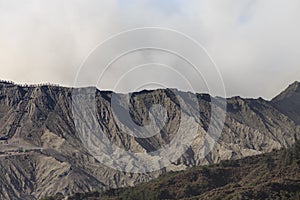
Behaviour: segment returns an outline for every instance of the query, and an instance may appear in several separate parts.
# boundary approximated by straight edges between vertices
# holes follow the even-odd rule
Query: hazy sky
[[[51,82],[69,86],[74,84],[76,74],[81,64],[91,51],[97,45],[112,35],[128,29],[149,26],[164,27],[177,30],[192,37],[204,46],[218,67],[223,78],[226,90],[227,96],[239,95],[246,97],[256,97],[260,96],[270,99],[292,82],[300,79],[300,0],[294,0],[155,0],[45,0],[0,0],[0,57],[1,79],[11,80],[20,83],[32,83]],[[162,77],[173,78],[161,72]]]

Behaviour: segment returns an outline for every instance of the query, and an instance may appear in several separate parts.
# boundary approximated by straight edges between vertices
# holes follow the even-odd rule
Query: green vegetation
[[[40,200],[60,200],[64,199],[64,196],[60,193],[59,193],[54,196],[45,197]]]

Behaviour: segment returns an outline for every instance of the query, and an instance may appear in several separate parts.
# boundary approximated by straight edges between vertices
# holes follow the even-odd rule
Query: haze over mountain
[[[202,147],[205,140],[205,135],[211,120],[211,101],[218,99],[205,94],[197,94],[196,102],[192,99],[190,93],[181,92],[185,103],[182,107],[178,104],[179,100],[171,89],[159,89],[151,91],[136,92],[132,94],[130,104],[130,115],[135,123],[142,125],[146,125],[150,117],[149,112],[151,105],[159,104],[166,109],[167,116],[166,123],[160,133],[148,138],[138,138],[131,135],[136,132],[125,122],[121,121],[122,130],[114,117],[111,107],[112,94],[121,98],[122,95],[107,91],[100,91],[94,88],[96,100],[97,115],[92,116],[87,112],[81,114],[87,126],[94,127],[95,122],[99,123],[103,132],[112,143],[125,150],[135,152],[152,152],[171,142],[178,130],[178,125],[182,116],[186,116],[186,123],[196,122],[200,127],[197,131],[197,136],[184,154],[176,161],[166,168],[145,174],[124,172],[115,170],[104,165],[95,158],[91,152],[87,150],[78,133],[86,130],[79,130],[75,123],[72,111],[72,93],[78,91],[86,91],[92,88],[79,88],[75,89],[49,85],[31,86],[22,86],[6,82],[0,82],[0,136],[1,140],[0,149],[0,199],[37,199],[60,192],[64,195],[70,195],[79,192],[83,192],[130,186],[147,181],[169,170],[181,170],[189,167],[217,163],[222,160],[237,159],[267,152],[285,147],[290,147],[295,141],[295,134],[299,135],[300,131],[299,120],[299,82],[294,83],[278,96],[271,101],[267,101],[261,98],[257,99],[246,99],[239,97],[227,98],[227,115],[221,136],[206,157],[202,157]],[[121,100],[116,102],[120,108],[126,109]],[[127,165],[132,168],[137,164],[133,161]],[[185,112],[185,108],[190,108],[196,112]],[[110,144],[106,144],[103,148],[110,149]],[[152,115],[159,111],[153,108]],[[221,105],[218,109],[224,109]]]

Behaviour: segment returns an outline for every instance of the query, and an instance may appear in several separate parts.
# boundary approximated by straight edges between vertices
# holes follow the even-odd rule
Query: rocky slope
[[[147,125],[152,116],[156,116],[161,113],[159,109],[150,109],[152,105],[158,104],[166,108],[165,116],[166,122],[158,133],[150,137],[142,138],[134,137],[134,135],[143,136],[143,131],[134,127],[122,117],[116,118],[112,109],[112,95],[116,96],[115,106],[121,112],[127,109],[123,95],[105,91],[99,91],[94,88],[88,88],[74,89],[48,85],[38,86],[21,86],[1,81],[0,86],[0,178],[0,199],[32,199],[55,194],[60,192],[64,195],[69,195],[74,193],[130,186],[147,181],[169,170],[177,170],[193,166],[216,163],[222,160],[235,159],[258,154],[290,146],[294,143],[294,134],[299,134],[300,130],[298,123],[299,112],[286,113],[284,106],[292,105],[299,109],[299,101],[294,100],[299,96],[299,90],[294,90],[293,98],[276,98],[281,100],[271,102],[261,99],[245,99],[238,97],[227,99],[227,114],[222,133],[211,151],[204,157],[203,152],[203,145],[210,145],[205,142],[205,135],[211,121],[211,101],[218,102],[218,98],[212,98],[208,95],[199,94],[193,99],[192,94],[166,89],[133,93],[129,103],[130,116],[136,124]],[[168,144],[179,134],[183,133],[179,126],[182,119],[186,119],[187,129],[183,131],[188,133],[195,129],[192,125],[196,123],[199,127],[192,143],[187,147],[187,151],[178,159],[171,162],[171,166],[149,173],[137,173],[123,172],[106,166],[86,147],[81,135],[87,133],[98,125],[103,133],[112,144],[131,152],[153,152]],[[74,117],[74,109],[72,102],[74,103],[74,92],[85,91],[94,90],[96,115],[92,115],[87,111],[79,113],[82,118],[82,122]],[[138,164],[133,160],[125,166],[131,169]],[[111,149],[111,144],[103,142],[102,147],[106,150]],[[153,127],[160,127],[160,121],[154,121]],[[79,105],[85,106],[86,102],[79,99]],[[214,110],[224,110],[221,104]],[[180,93],[179,99],[173,93]],[[221,125],[213,124],[216,128]],[[285,102],[283,105],[277,102]]]

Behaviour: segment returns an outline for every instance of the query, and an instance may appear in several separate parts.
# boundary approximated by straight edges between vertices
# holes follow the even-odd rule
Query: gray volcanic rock
[[[212,150],[204,158],[203,145],[210,145],[205,142],[205,135],[211,121],[211,100],[218,102],[218,98],[213,98],[205,94],[197,94],[195,99],[191,93],[181,92],[169,89],[161,89],[132,93],[129,102],[129,116],[139,126],[133,126],[127,118],[117,117],[126,113],[126,104],[123,99],[127,96],[107,91],[100,91],[95,88],[84,88],[74,89],[48,85],[38,86],[19,86],[11,83],[1,82],[0,87],[0,188],[0,199],[32,199],[55,194],[59,192],[65,195],[96,190],[132,186],[138,183],[148,181],[166,171],[183,169],[192,166],[215,163],[225,159],[235,159],[271,151],[271,150],[289,146],[294,143],[294,134],[299,134],[300,127],[293,120],[299,116],[299,112],[293,112],[293,118],[274,106],[276,102],[271,102],[260,99],[245,99],[238,97],[227,99],[227,114],[222,134],[217,140]],[[105,136],[109,139],[109,143],[104,143],[101,147],[107,150],[111,149],[111,143],[124,150],[139,153],[146,152],[150,154],[173,141],[177,133],[180,133],[180,124],[182,119],[186,119],[187,128],[186,133],[190,133],[195,122],[199,127],[196,136],[183,155],[166,168],[149,173],[132,173],[119,171],[106,166],[98,160],[92,152],[87,149],[81,137],[83,133],[87,133],[98,124]],[[79,122],[73,117],[72,100],[74,91],[94,91],[96,115],[92,116],[88,111],[81,112],[83,121]],[[146,125],[162,128],[158,133],[150,137],[140,138],[134,136],[146,134],[137,127]],[[151,117],[159,115],[162,111],[157,107],[151,107],[158,104],[165,108],[165,122],[163,126],[158,119],[151,124]],[[116,97],[115,105],[120,115],[116,116],[112,107],[112,96]],[[130,168],[138,164],[134,159],[129,158],[127,167]],[[224,110],[221,104],[215,109]],[[180,93],[179,99],[173,92]],[[299,97],[293,95],[294,102]],[[79,102],[83,107],[85,101]],[[98,139],[101,143],[101,134]],[[286,101],[282,97],[281,102]],[[179,103],[184,100],[184,104]]]

